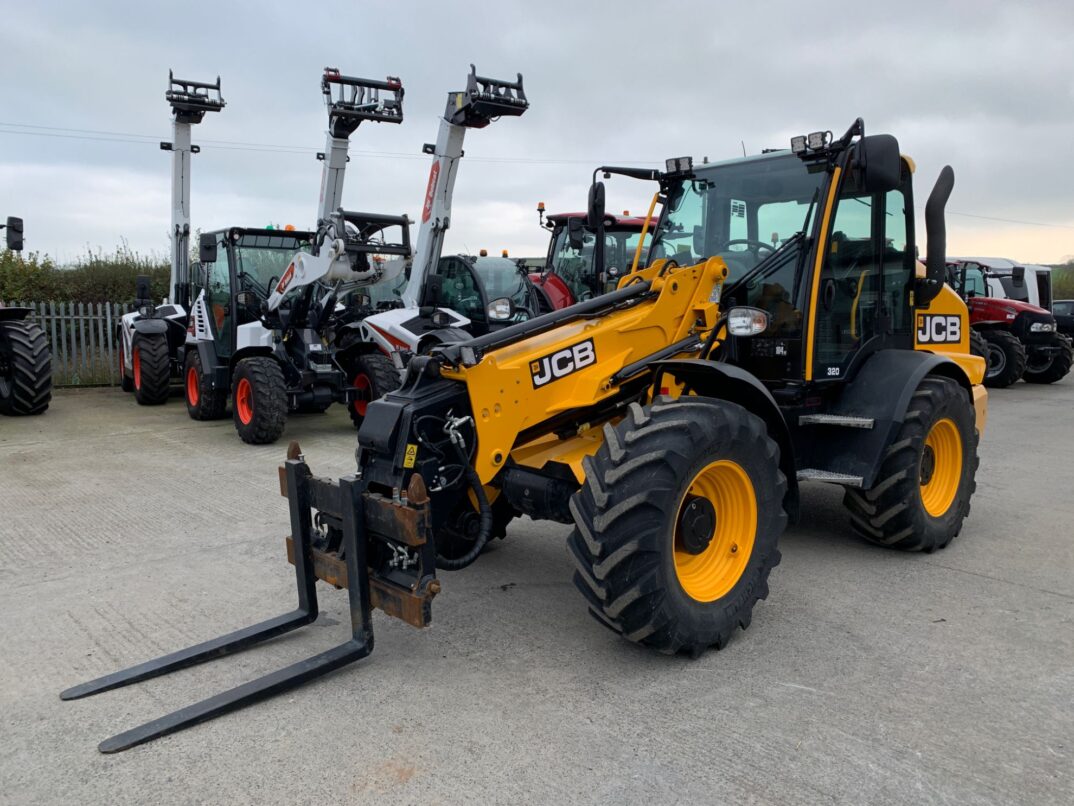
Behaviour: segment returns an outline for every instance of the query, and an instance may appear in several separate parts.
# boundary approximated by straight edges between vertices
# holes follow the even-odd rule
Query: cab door
[[[200,274],[204,279],[205,298],[218,359],[225,360],[233,354],[235,339],[233,300],[233,277],[231,269],[231,255],[226,243],[220,242],[215,262],[202,264],[203,270]]]
[[[903,161],[900,187],[885,193],[868,193],[863,190],[856,174],[851,171],[840,188],[823,252],[812,314],[813,342],[812,381],[840,380],[852,374],[857,364],[872,352],[888,347],[913,348],[910,297],[914,272],[912,201],[909,169]]]

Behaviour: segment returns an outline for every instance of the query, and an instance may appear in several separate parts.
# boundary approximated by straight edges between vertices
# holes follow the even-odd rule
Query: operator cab
[[[459,255],[441,257],[434,272],[428,276],[422,305],[453,310],[471,320],[467,329],[473,336],[480,336],[503,327],[533,318],[540,311],[537,294],[524,269],[508,257]]]
[[[633,263],[644,222],[643,218],[627,216],[606,216],[603,229],[604,241],[602,265],[598,271],[594,264],[596,257],[596,235],[593,227],[587,226],[585,213],[566,213],[547,216],[552,233],[544,270],[539,274],[531,277],[540,290],[545,290],[553,276],[560,278],[568,289],[569,299],[553,300],[553,289],[547,288],[547,300],[542,298],[543,310],[551,310],[590,299],[594,296],[614,290],[620,277],[629,271]],[[646,259],[643,252],[642,265]]]

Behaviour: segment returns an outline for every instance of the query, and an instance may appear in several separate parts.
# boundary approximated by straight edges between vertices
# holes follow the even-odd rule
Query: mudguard
[[[133,331],[144,335],[161,334],[165,334],[168,329],[168,320],[161,318],[140,318],[135,320],[132,326]]]
[[[16,321],[25,319],[32,312],[30,308],[20,307],[7,307],[0,304],[0,321]]]
[[[796,522],[799,514],[799,500],[794,445],[788,425],[780,408],[770,392],[753,374],[738,366],[701,359],[675,359],[654,364],[654,384],[656,394],[665,385],[660,376],[669,375],[699,395],[726,400],[740,405],[763,420],[770,434],[780,447],[780,467],[786,478],[788,486],[785,507],[792,522]]]

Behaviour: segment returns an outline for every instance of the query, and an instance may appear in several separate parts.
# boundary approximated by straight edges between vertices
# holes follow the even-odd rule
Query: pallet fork
[[[368,656],[374,648],[372,610],[373,606],[422,628],[431,622],[431,600],[441,588],[433,573],[419,575],[409,587],[379,577],[372,580],[367,567],[366,530],[392,530],[416,550],[432,551],[428,492],[416,473],[404,497],[389,498],[366,492],[365,482],[351,475],[337,481],[313,477],[296,442],[290,444],[285,464],[280,467],[281,491],[289,500],[292,535],[287,541],[288,559],[294,564],[298,601],[294,611],[64,690],[59,697],[64,700],[78,699],[125,686],[229,655],[316,621],[319,613],[316,585],[317,578],[348,590],[352,637],[340,645],[106,739],[97,746],[102,753],[115,753],[184,729],[294,688]],[[325,522],[335,525],[339,535],[339,551],[325,551],[321,542]]]

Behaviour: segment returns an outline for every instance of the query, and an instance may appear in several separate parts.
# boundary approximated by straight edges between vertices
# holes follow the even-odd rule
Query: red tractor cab
[[[630,270],[644,225],[644,217],[604,215],[604,242],[602,266],[595,267],[596,241],[595,228],[589,225],[586,212],[559,213],[545,216],[543,202],[537,206],[542,226],[551,232],[549,246],[543,269],[528,274],[537,291],[542,312],[557,310],[613,290],[622,274]],[[644,251],[640,260],[644,264]]]

